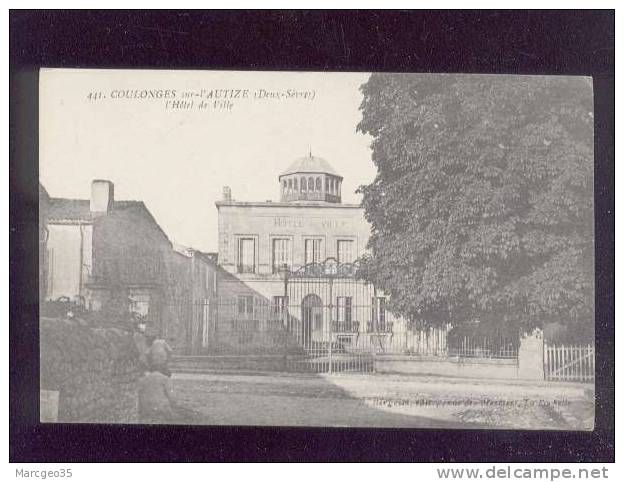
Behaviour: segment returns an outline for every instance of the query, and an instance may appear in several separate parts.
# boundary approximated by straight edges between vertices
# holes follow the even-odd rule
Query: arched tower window
[[[309,154],[296,160],[278,176],[278,180],[283,201],[295,203],[299,201],[321,201],[325,203],[335,203],[340,204],[341,178],[324,159],[313,156]]]

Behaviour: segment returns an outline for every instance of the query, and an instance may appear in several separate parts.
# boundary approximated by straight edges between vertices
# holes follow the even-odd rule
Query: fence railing
[[[178,338],[185,341],[186,349],[180,353],[200,355],[293,355],[304,353],[312,357],[322,357],[330,352],[347,356],[366,354],[373,355],[396,355],[400,356],[444,358],[454,361],[463,361],[479,359],[518,359],[519,337],[507,337],[502,334],[478,335],[455,334],[450,326],[410,326],[387,317],[375,322],[371,321],[374,312],[369,305],[352,305],[350,311],[342,311],[324,305],[312,307],[304,312],[300,306],[285,306],[283,302],[271,303],[249,296],[241,296],[234,300],[203,301],[185,310],[169,310],[176,315],[180,326],[186,333]]]
[[[467,358],[483,358],[506,359],[513,359],[518,357],[519,337],[495,336],[474,336],[450,337],[448,344],[448,355],[452,357]]]
[[[546,380],[563,381],[593,381],[595,378],[595,350],[592,344],[571,346],[569,345],[553,345],[545,344],[544,349],[544,371]]]

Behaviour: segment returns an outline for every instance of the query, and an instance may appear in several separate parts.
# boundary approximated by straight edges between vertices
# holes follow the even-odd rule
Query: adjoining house
[[[211,303],[214,304],[217,292],[217,263],[216,254],[203,252],[195,249],[174,244],[173,249],[168,257],[169,285],[168,294],[163,305],[163,331],[170,339],[175,338],[175,344],[181,347],[179,351],[188,354],[198,354],[207,343],[214,321],[211,317]]]
[[[181,351],[187,352],[200,345],[203,331],[201,308],[215,293],[216,259],[192,249],[178,251],[142,201],[115,201],[113,183],[106,180],[94,180],[91,185],[91,199],[71,199],[50,197],[43,187],[40,188],[41,219],[40,254],[41,299],[49,301],[65,299],[80,303],[86,310],[97,311],[112,303],[119,303],[148,321],[148,329],[166,336]]]

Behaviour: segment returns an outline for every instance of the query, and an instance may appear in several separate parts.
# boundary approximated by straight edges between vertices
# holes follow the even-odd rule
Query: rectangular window
[[[339,296],[336,303],[337,309],[337,319],[339,326],[342,325],[338,330],[344,330],[349,329],[352,321],[352,297],[343,296]]]
[[[272,260],[273,273],[278,273],[280,269],[285,265],[289,267],[291,266],[291,243],[290,239],[286,238],[274,238],[272,245]]]
[[[372,315],[371,326],[370,330],[376,332],[384,332],[389,331],[389,326],[386,322],[386,301],[385,297],[378,297],[372,299]]]
[[[321,260],[321,239],[305,239],[305,264],[314,263],[319,263]]]
[[[286,307],[286,296],[273,296],[272,300],[271,309],[271,314],[272,314],[271,318],[277,325],[281,325],[284,319],[284,315]]]
[[[255,273],[255,238],[240,238],[238,248],[238,261],[237,263],[238,273]]]
[[[284,311],[286,304],[286,296],[273,296],[272,306],[275,313],[282,314]]]
[[[351,263],[354,261],[353,254],[354,256],[353,247],[354,242],[351,240],[339,240],[337,243],[337,257],[339,263]]]
[[[238,317],[240,318],[249,319],[253,318],[254,314],[254,297],[247,295],[238,296]]]

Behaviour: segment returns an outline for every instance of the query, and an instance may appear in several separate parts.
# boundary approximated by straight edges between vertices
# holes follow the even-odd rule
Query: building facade
[[[341,203],[342,177],[323,159],[310,155],[298,159],[278,177],[280,202],[241,202],[233,200],[229,187],[224,188],[223,199],[217,202],[219,234],[219,274],[218,292],[219,308],[218,322],[220,330],[236,332],[242,326],[251,330],[263,330],[270,325],[287,327],[300,344],[308,345],[336,340],[337,336],[351,343],[364,343],[367,333],[390,333],[396,320],[385,309],[385,297],[372,286],[354,276],[355,264],[366,250],[370,229],[360,205]]]
[[[113,183],[106,180],[93,180],[91,187],[91,199],[51,198],[42,186],[40,190],[41,219],[40,234],[40,292],[42,301],[55,301],[63,299],[79,303],[88,311],[111,310],[114,304],[118,312],[131,311],[148,321],[148,329],[165,337],[182,352],[189,352],[199,348],[207,320],[205,306],[216,293],[216,259],[204,253],[190,249],[176,249],[142,201],[115,201]]]

